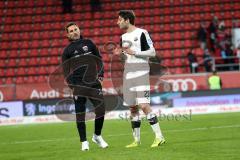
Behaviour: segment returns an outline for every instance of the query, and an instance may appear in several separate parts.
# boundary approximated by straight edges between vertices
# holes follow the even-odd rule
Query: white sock
[[[134,128],[133,131],[133,136],[135,141],[140,142],[140,128]]]
[[[163,137],[160,127],[160,126],[158,122],[156,123],[151,125],[152,129],[155,134],[156,138],[163,138]],[[148,115],[147,113],[147,119],[150,120],[155,117],[157,116],[153,113],[149,113]]]
[[[138,128],[134,128],[133,131],[133,136],[135,141],[140,142],[140,127]],[[132,117],[132,121],[134,122],[135,121],[140,121],[140,119],[139,115]]]
[[[151,125],[151,126],[155,134],[156,138],[163,138],[163,136],[160,128],[159,123],[158,123]]]

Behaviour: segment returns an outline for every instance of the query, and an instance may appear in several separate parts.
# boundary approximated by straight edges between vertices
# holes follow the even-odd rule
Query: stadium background
[[[100,0],[101,8],[96,8],[92,11],[90,0],[79,1],[72,0],[72,13],[63,13],[62,1],[56,0],[0,0],[0,19],[1,23],[0,34],[0,101],[0,125],[10,125],[36,123],[50,123],[50,124],[29,127],[23,126],[30,134],[39,131],[40,136],[46,136],[44,142],[48,143],[49,126],[58,129],[62,126],[67,130],[71,124],[57,123],[55,127],[49,122],[63,122],[58,107],[67,107],[66,113],[73,112],[73,107],[71,102],[65,94],[54,87],[54,82],[60,82],[60,88],[64,89],[59,68],[63,49],[68,43],[65,37],[64,25],[68,22],[73,21],[79,24],[82,35],[93,40],[101,51],[105,65],[104,94],[109,109],[106,118],[125,120],[127,114],[126,109],[121,104],[121,98],[117,96],[121,94],[120,86],[116,86],[111,81],[122,77],[123,66],[119,59],[112,56],[111,51],[106,48],[106,44],[119,43],[122,32],[117,25],[117,11],[123,9],[133,9],[136,15],[136,26],[147,29],[152,37],[157,52],[158,66],[152,76],[152,96],[151,101],[154,111],[165,117],[162,121],[163,129],[169,130],[169,138],[174,137],[172,129],[201,130],[210,130],[209,135],[201,134],[209,138],[214,135],[219,138],[213,146],[227,144],[218,151],[206,154],[205,158],[220,159],[228,156],[234,159],[238,156],[234,149],[239,141],[239,135],[235,134],[239,127],[239,113],[227,113],[240,111],[240,86],[239,59],[235,48],[232,57],[233,63],[226,64],[222,55],[212,51],[211,56],[215,59],[214,66],[226,66],[231,69],[218,71],[223,83],[222,90],[213,91],[209,90],[207,79],[211,73],[205,71],[204,64],[204,52],[200,47],[197,38],[197,33],[200,23],[204,22],[208,26],[215,15],[220,21],[224,21],[227,34],[231,36],[233,29],[238,29],[240,16],[240,0],[142,0],[138,1],[128,0]],[[28,136],[19,129],[0,126],[3,136],[0,145],[7,148],[0,153],[3,159],[14,159],[15,155],[10,153],[12,145],[28,141],[35,144],[36,137]],[[111,129],[121,133],[114,125],[124,126],[129,134],[127,121],[109,120],[106,124],[107,134],[112,135]],[[199,63],[198,73],[191,73],[187,55],[190,50],[196,55]],[[185,152],[172,158],[185,158],[190,159],[196,156],[198,152],[188,148],[183,146]],[[30,158],[27,150],[29,146],[24,146],[27,148],[22,155],[22,159],[38,159],[33,152]],[[185,143],[180,140],[188,137],[178,133],[177,140],[170,142],[170,147],[176,143]],[[181,117],[192,116],[191,125],[186,128],[180,126],[190,123],[188,118],[184,121]],[[227,128],[222,134],[215,132],[214,127]],[[223,141],[225,135],[233,131],[228,142]],[[44,149],[43,153],[47,153],[55,147],[50,146]],[[166,146],[162,154],[171,157]],[[118,155],[118,159],[132,157],[125,151],[127,156]],[[117,146],[109,151],[116,155]],[[10,130],[14,130],[20,134],[15,137]],[[158,73],[160,68],[164,68],[164,75]],[[180,115],[180,122],[175,119],[175,115]],[[153,157],[158,157],[160,153],[152,153]],[[63,105],[59,104],[63,99],[67,99]],[[228,148],[229,154],[221,152]],[[151,132],[144,127],[142,132]],[[145,150],[141,149],[133,151],[137,153]],[[19,146],[15,146],[14,150],[19,151]],[[212,146],[203,151],[212,150]],[[97,153],[101,155],[100,150],[95,149]],[[195,141],[193,134],[190,141]],[[45,134],[40,135],[42,128]],[[209,114],[207,113],[222,113],[220,114]],[[207,114],[203,116],[194,114]],[[197,147],[192,143],[188,145]],[[138,158],[149,158],[144,156]],[[110,139],[114,143],[119,143]],[[193,153],[188,153],[188,149]],[[208,123],[212,121],[217,123]]]

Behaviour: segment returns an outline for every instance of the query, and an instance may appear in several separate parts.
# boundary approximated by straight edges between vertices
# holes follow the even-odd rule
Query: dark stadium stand
[[[196,40],[196,31],[201,21],[209,23],[215,14],[219,19],[224,21],[228,30],[232,28],[232,21],[240,18],[239,9],[240,11],[240,0],[170,0],[160,0],[124,1],[120,1],[102,0],[102,11],[94,13],[93,18],[91,13],[90,0],[81,1],[73,0],[73,13],[69,14],[62,14],[62,8],[61,1],[53,0],[43,0],[39,1],[27,0],[6,0],[0,2],[0,20],[1,24],[0,33],[0,74],[1,84],[5,84],[45,82],[48,76],[61,62],[61,56],[63,49],[68,43],[65,37],[64,26],[68,21],[74,21],[78,23],[81,29],[83,36],[92,39],[98,46],[101,50],[103,45],[109,41],[113,41],[119,43],[120,36],[122,33],[116,24],[117,20],[117,11],[121,9],[134,9],[136,16],[136,25],[147,29],[150,33],[153,39],[158,56],[163,57],[163,65],[167,66],[171,74],[178,74],[189,73],[188,63],[186,55],[191,48],[198,48],[198,44]],[[110,75],[109,70],[110,64],[109,53],[102,51],[103,58],[106,63],[105,68],[105,76],[107,79]],[[119,71],[121,65],[118,64],[113,68],[115,77],[121,75]],[[198,59],[202,58],[201,53],[198,53]]]

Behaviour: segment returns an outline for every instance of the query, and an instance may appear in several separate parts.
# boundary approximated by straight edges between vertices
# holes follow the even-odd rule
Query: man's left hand
[[[137,53],[129,48],[126,48],[122,50],[124,51],[124,52],[130,55],[135,55]]]

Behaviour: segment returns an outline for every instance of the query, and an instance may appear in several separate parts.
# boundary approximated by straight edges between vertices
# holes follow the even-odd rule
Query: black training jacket
[[[103,65],[102,58],[97,47],[96,46],[91,40],[87,39],[82,39],[81,37],[81,39],[74,41],[73,41],[65,48],[63,53],[62,56],[62,62],[63,72],[66,80],[68,84],[76,84],[80,83],[87,84],[91,84],[96,82],[98,78],[103,78],[104,74],[104,70]]]

